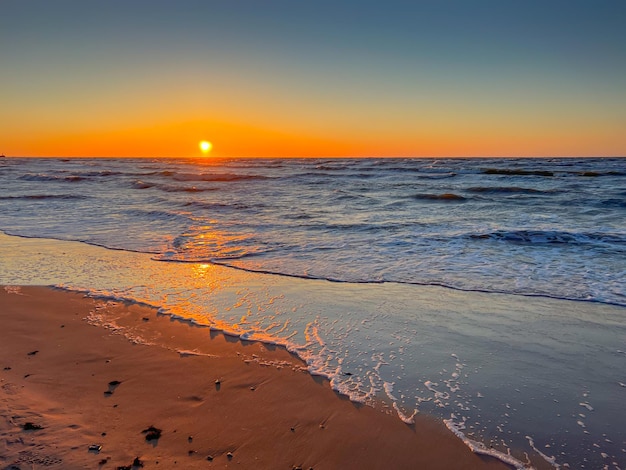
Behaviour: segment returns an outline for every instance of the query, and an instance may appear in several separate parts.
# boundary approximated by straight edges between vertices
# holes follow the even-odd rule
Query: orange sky
[[[0,110],[0,153],[11,156],[184,157],[201,156],[198,141],[211,140],[213,157],[396,156],[626,156],[626,31],[618,20],[624,8],[617,4],[602,10],[580,2],[564,10],[536,1],[493,9],[482,1],[456,4],[456,8],[417,3],[362,8],[333,4],[331,17],[326,8],[277,1],[268,7],[253,2],[241,9],[224,2],[184,2],[185,8],[161,0],[132,2],[123,9],[116,3],[31,1],[6,3],[0,16],[0,61],[3,65]]]

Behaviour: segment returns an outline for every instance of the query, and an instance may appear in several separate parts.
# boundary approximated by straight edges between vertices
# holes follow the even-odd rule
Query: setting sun
[[[202,141],[200,142],[199,143],[199,147],[203,154],[207,154],[211,151],[212,147],[212,144],[208,141]]]

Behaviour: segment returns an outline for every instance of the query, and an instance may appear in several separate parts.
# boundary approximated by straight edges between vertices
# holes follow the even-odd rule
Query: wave
[[[7,196],[0,196],[0,200],[14,200],[18,199],[29,200],[35,200],[58,199],[62,200],[81,199],[85,199],[89,197],[85,195],[61,194],[56,195],[52,194],[40,194],[36,195],[29,195]]]
[[[217,188],[205,188],[193,186],[178,186],[172,185],[154,184],[146,183],[150,185],[143,188],[137,188],[140,189],[146,189],[149,187],[153,187],[162,191],[170,193],[184,192],[189,193],[196,193],[212,191],[216,191]]]
[[[431,173],[420,173],[414,176],[418,177],[416,178],[425,179],[443,179],[452,178],[458,175],[454,172],[449,172],[439,173],[433,172]]]
[[[492,168],[482,169],[482,173],[492,175],[499,175],[522,176],[539,176],[550,177],[554,176],[554,172],[550,171],[542,170],[534,170],[512,169],[504,169]]]
[[[351,165],[343,163],[338,163],[334,164],[322,164],[315,166],[316,171],[317,170],[328,171],[333,171],[349,169],[351,168]]]
[[[416,194],[412,196],[413,199],[424,200],[436,201],[453,202],[462,202],[468,199],[464,197],[453,193],[444,193],[442,194]]]
[[[126,175],[127,173],[122,172],[118,171],[106,170],[103,170],[99,171],[93,171],[77,172],[76,176],[87,177],[102,177],[122,175]]]
[[[576,172],[575,174],[579,176],[586,177],[592,177],[613,176],[626,176],[626,172],[618,171],[597,172],[595,171],[584,171],[580,172]]]
[[[509,194],[554,194],[560,192],[557,190],[541,190],[532,188],[516,187],[498,186],[493,187],[471,187],[466,189],[466,191],[476,193],[491,193],[498,194],[496,193]]]
[[[585,233],[574,233],[563,231],[525,230],[516,230],[512,231],[497,231],[489,233],[468,235],[469,238],[476,239],[494,240],[518,243],[543,244],[562,244],[583,245],[596,244],[600,243],[605,244],[617,245],[626,244],[626,236],[618,234],[598,233],[593,232]]]
[[[306,280],[321,280],[335,283],[356,284],[366,285],[371,284],[391,284],[425,286],[439,287],[456,291],[490,294],[501,294],[533,298],[541,298],[579,302],[587,302],[626,307],[626,301],[615,300],[593,297],[580,297],[573,295],[560,295],[556,294],[526,291],[520,291],[513,289],[507,289],[468,287],[437,281],[412,281],[377,279],[368,279],[364,280],[346,279],[330,276],[292,273],[274,269],[267,269],[257,266],[252,267],[240,265],[232,262],[255,256],[261,253],[245,254],[241,256],[225,257],[213,257],[193,259],[188,259],[157,257],[151,258],[156,261],[163,262],[198,263],[208,263],[226,267],[246,272],[273,275]]]
[[[626,208],[626,199],[621,199],[613,198],[611,199],[607,199],[600,202],[599,205],[604,207],[619,208]]]
[[[249,181],[247,180],[259,180],[272,179],[268,176],[225,173],[202,173],[198,174],[190,173],[179,173],[168,171],[164,171],[159,174],[172,178],[177,181],[185,182],[189,181],[216,182]]]
[[[150,188],[154,186],[154,183],[145,182],[140,180],[137,180],[132,183],[132,186],[137,189],[146,189]]]
[[[124,210],[124,213],[132,217],[137,217],[142,219],[157,220],[164,220],[183,219],[187,222],[189,219],[187,215],[183,213],[161,210],[152,210],[134,209]]]
[[[220,210],[224,209],[229,210],[246,210],[254,208],[262,207],[266,207],[263,203],[254,204],[250,204],[236,203],[232,204],[216,202],[192,201],[188,202],[184,203],[184,207],[191,207],[203,209],[208,210]]]
[[[19,177],[17,179],[28,181],[55,182],[54,181],[78,182],[92,179],[91,177],[75,175],[63,176],[59,176],[43,174],[26,174]]]
[[[560,175],[565,176],[594,177],[619,176],[626,176],[626,172],[613,170],[607,171],[560,171],[536,170],[514,169],[487,168],[482,170],[482,173],[492,175],[526,176],[538,176],[551,177]]]

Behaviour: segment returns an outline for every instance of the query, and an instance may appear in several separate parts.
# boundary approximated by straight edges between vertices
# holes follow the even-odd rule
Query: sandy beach
[[[407,426],[391,413],[355,404],[333,392],[325,381],[307,374],[304,364],[284,350],[257,343],[248,343],[162,316],[151,308],[88,298],[81,294],[40,287],[4,287],[0,292],[1,339],[0,344],[0,410],[0,464],[5,468],[172,468],[395,468],[463,469],[508,468],[499,461],[473,454],[438,421],[419,415],[415,425]]]

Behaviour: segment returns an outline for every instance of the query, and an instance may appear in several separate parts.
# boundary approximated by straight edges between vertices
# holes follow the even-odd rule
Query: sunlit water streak
[[[464,423],[467,436],[502,450],[515,448],[517,460],[525,461],[524,450],[533,458],[554,457],[555,465],[570,464],[574,468],[624,467],[625,340],[624,308],[602,303],[624,304],[624,194],[623,160],[534,162],[478,161],[239,161],[198,164],[192,161],[11,161],[0,168],[0,228],[9,233],[84,241],[124,250],[112,251],[81,244],[2,237],[0,283],[53,284],[147,302],[173,313],[248,338],[283,344],[306,360],[312,372],[328,376],[335,388],[360,401],[382,394],[392,401],[400,416],[408,420],[416,409],[448,419],[455,430]],[[269,275],[230,269],[207,262],[162,262],[208,260],[252,270],[365,283],[337,282]],[[441,284],[473,292],[404,283]],[[516,292],[538,297],[502,295],[493,292]],[[588,299],[596,302],[570,302],[558,298]]]

